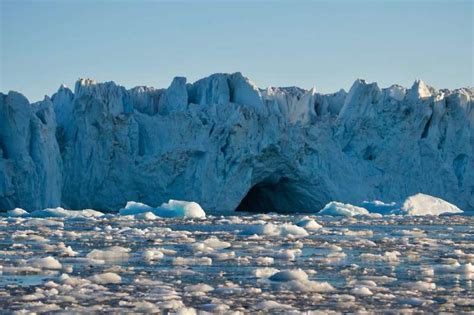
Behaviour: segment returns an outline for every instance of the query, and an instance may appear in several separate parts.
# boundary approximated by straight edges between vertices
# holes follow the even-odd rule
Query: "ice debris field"
[[[458,208],[438,198],[417,194],[400,203],[369,202],[358,206],[336,202],[328,203],[320,213],[300,215],[234,213],[227,216],[207,214],[197,203],[172,200],[155,208],[141,203],[130,202],[117,213],[110,214],[88,209],[77,211],[56,208],[27,212],[19,208],[2,214],[0,218],[0,304],[3,312],[14,313],[128,312],[139,313],[167,312],[179,314],[232,313],[294,313],[311,311],[315,314],[354,312],[472,312],[474,308],[474,217],[462,214]]]

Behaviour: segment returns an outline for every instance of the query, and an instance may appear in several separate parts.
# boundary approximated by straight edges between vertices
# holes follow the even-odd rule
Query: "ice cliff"
[[[442,198],[467,211],[474,211],[474,128],[473,89],[437,90],[417,80],[410,89],[395,85],[382,89],[375,84],[356,79],[348,94],[343,90],[333,94],[319,94],[316,89],[306,90],[294,87],[260,89],[240,73],[228,74],[215,74],[190,84],[182,77],[175,78],[167,89],[137,87],[128,90],[112,82],[98,83],[88,79],[78,80],[73,91],[63,86],[50,98],[31,104],[20,93],[12,92],[0,95],[0,209],[7,210],[20,207],[30,210],[60,206],[76,209],[90,208],[104,210],[122,208],[129,199],[156,206],[170,199],[195,200],[208,211],[258,210],[275,211],[316,211],[332,200],[355,204],[368,200],[398,201],[420,192]]]

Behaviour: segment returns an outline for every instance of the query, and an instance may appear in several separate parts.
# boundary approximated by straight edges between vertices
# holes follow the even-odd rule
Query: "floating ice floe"
[[[158,218],[153,212],[150,211],[141,213],[135,215],[134,218],[140,220],[156,220]]]
[[[138,215],[149,212],[157,216],[162,217],[168,218],[175,217],[198,218],[202,218],[206,216],[205,212],[198,203],[194,202],[176,200],[170,199],[167,203],[163,203],[160,207],[154,208],[150,206],[143,203],[131,201],[127,202],[125,208],[119,210],[120,215]],[[150,219],[143,217],[135,217],[141,219]]]
[[[289,305],[279,303],[275,301],[263,301],[254,306],[255,309],[261,311],[278,310],[276,309],[285,310],[290,310],[294,308]]]
[[[338,216],[348,216],[367,215],[370,213],[367,209],[349,204],[345,204],[340,202],[333,201],[329,203],[317,214],[323,215]]]
[[[313,219],[312,219],[308,217],[304,217],[303,219],[296,223],[296,225],[297,225],[311,231],[312,230],[317,230],[322,228],[322,225],[321,225]]]
[[[351,293],[355,295],[362,296],[370,296],[374,294],[372,292],[368,287],[364,286],[357,286],[351,290]]]
[[[143,260],[147,261],[151,261],[158,260],[162,259],[164,256],[163,252],[159,249],[146,249],[148,250],[144,250],[142,256]]]
[[[27,216],[29,213],[23,209],[19,208],[15,208],[15,209],[7,211],[7,216],[12,217],[18,217]]]
[[[92,282],[99,284],[116,284],[121,283],[121,278],[118,274],[111,272],[104,272],[106,273],[98,274],[94,275],[89,278]]]
[[[293,280],[304,281],[308,280],[308,276],[305,271],[304,271],[300,269],[297,269],[293,270],[287,270],[276,272],[268,278],[272,281],[280,281],[278,282],[285,281],[289,281]]]
[[[103,213],[95,210],[90,209],[78,210],[69,210],[59,207],[55,208],[48,208],[41,210],[37,210],[30,212],[30,216],[38,218],[54,217],[63,218],[68,218],[95,217],[99,217],[104,215]]]
[[[280,225],[269,223],[263,224],[253,225],[244,230],[242,234],[251,235],[255,234],[260,235],[272,236],[293,237],[303,237],[309,235],[307,231],[303,228],[293,224],[289,223],[280,224]]]
[[[263,268],[258,268],[254,270],[254,273],[255,277],[260,278],[266,278],[270,277],[279,272],[279,270],[275,268],[267,267]]]
[[[89,259],[106,261],[113,262],[119,261],[126,260],[130,257],[129,256],[130,249],[119,246],[113,246],[102,250],[96,249],[95,249],[88,253],[86,257]]]
[[[231,243],[224,241],[219,240],[217,237],[213,236],[205,240],[204,241],[195,243],[191,245],[191,247],[194,252],[209,253],[219,250],[225,249],[231,247]]]
[[[62,269],[62,264],[56,259],[54,257],[48,256],[49,257],[39,258],[33,258],[27,261],[30,266],[43,269],[50,269],[55,270]]]
[[[197,293],[204,293],[209,292],[214,290],[214,288],[213,287],[209,285],[204,283],[199,283],[201,284],[191,285],[184,287],[184,291],[188,293],[196,294]]]

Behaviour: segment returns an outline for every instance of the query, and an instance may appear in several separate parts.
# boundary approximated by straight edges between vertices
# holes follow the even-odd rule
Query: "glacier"
[[[128,89],[113,82],[98,83],[90,79],[78,79],[73,91],[64,85],[52,96],[31,104],[21,93],[11,91],[0,96],[0,210],[20,208],[31,210],[50,208],[118,210],[131,200],[155,207],[171,199],[196,201],[208,212],[228,212],[239,210],[288,212],[317,211],[333,200],[358,205],[367,200],[398,202],[418,193],[439,197],[466,211],[474,211],[474,117],[473,88],[436,89],[417,79],[410,89],[395,84],[385,89],[358,78],[348,92],[343,90],[330,94],[321,94],[314,88],[307,90],[295,87],[270,87],[262,89],[240,73],[218,73],[189,84],[185,77],[176,77],[167,89],[158,89],[142,86]]]

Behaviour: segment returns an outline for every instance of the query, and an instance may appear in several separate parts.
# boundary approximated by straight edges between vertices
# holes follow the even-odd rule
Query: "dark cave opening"
[[[308,197],[303,194],[299,185],[294,181],[285,177],[276,180],[265,180],[255,185],[249,190],[236,209],[236,211],[240,211],[266,213],[271,212],[285,213],[310,211],[308,208]]]

